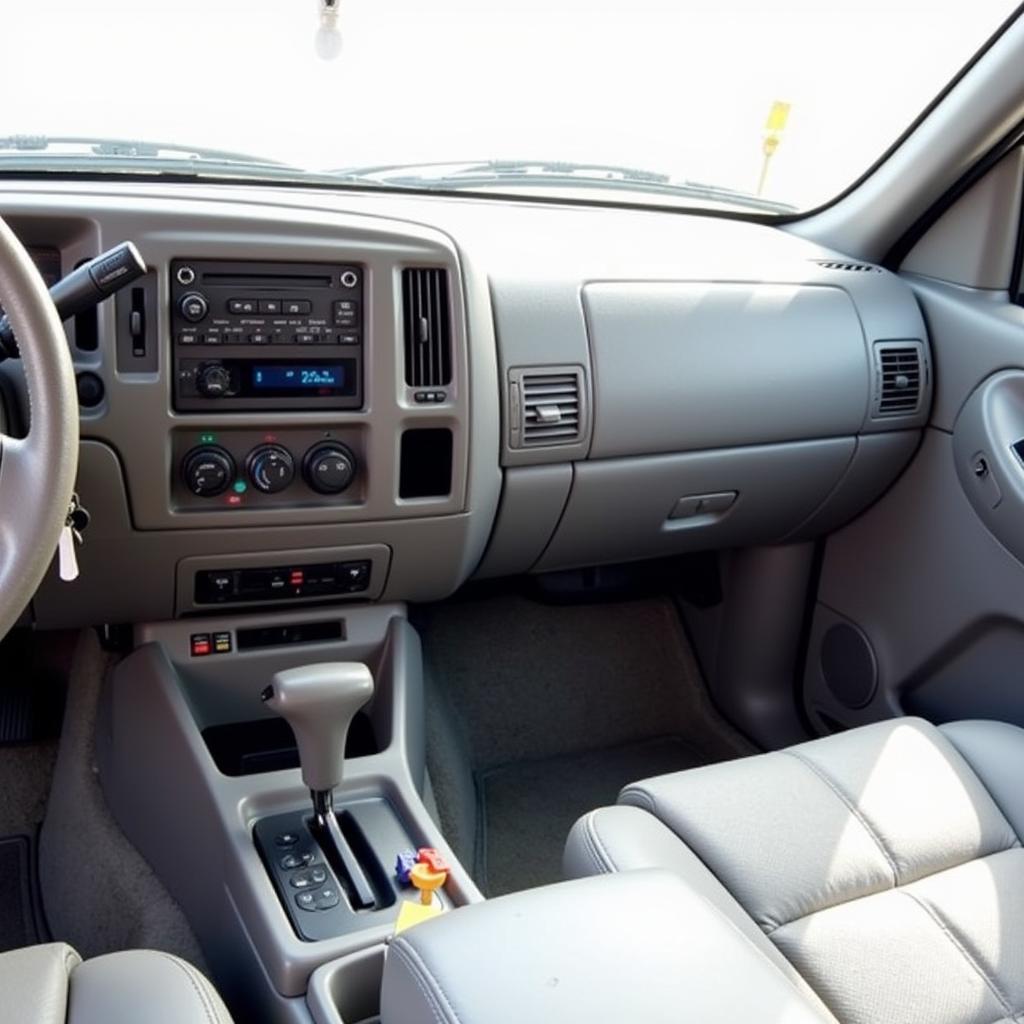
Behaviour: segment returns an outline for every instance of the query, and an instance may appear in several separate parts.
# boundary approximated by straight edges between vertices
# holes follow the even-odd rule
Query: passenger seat
[[[199,971],[177,957],[156,951],[136,950],[112,953],[83,962],[73,948],[62,942],[27,947],[0,954],[0,1024],[183,1024],[231,1024],[231,1019],[217,992]]]
[[[1024,730],[998,722],[968,721],[938,727],[909,718],[884,722],[776,752],[637,782],[622,791],[617,806],[595,810],[576,823],[566,847],[565,868],[569,877],[653,867],[673,870],[724,912],[798,985],[808,986],[843,1024],[990,1024],[1019,1020],[1024,1004]]]

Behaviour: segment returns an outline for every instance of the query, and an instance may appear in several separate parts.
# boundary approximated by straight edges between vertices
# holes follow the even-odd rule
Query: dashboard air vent
[[[409,268],[402,271],[403,318],[405,363],[405,381],[411,387],[436,387],[450,384],[452,375],[451,340],[451,322],[449,306],[447,270],[427,268]]]
[[[815,262],[824,269],[849,272],[864,272],[881,273],[880,268],[871,264],[845,261],[816,260]]]
[[[541,369],[512,370],[510,374],[512,393],[512,447],[519,448],[577,444],[583,439],[585,431],[584,384],[582,367],[553,367]]]
[[[911,415],[918,411],[924,385],[925,368],[920,345],[912,342],[903,343],[895,342],[875,346],[877,379],[874,415],[878,417]]]

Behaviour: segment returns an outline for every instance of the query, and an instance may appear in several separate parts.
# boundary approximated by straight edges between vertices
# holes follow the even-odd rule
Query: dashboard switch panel
[[[200,605],[287,600],[315,597],[333,597],[364,594],[369,588],[373,563],[369,560],[293,565],[264,568],[223,569],[203,570],[195,573],[195,604]]]

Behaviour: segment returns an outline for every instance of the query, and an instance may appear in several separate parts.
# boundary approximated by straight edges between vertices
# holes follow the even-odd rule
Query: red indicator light
[[[237,506],[241,505],[242,501],[241,495],[235,494],[230,494],[227,499],[227,504],[233,506]]]
[[[277,441],[277,436],[269,433],[264,436],[264,441],[267,443],[273,443]]]

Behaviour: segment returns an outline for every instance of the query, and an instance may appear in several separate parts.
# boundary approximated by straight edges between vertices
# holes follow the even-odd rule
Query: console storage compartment
[[[511,1024],[522,1021],[643,1021],[647,1024],[676,1024],[679,1020],[718,1024],[744,1020],[820,1024],[833,1018],[763,936],[751,935],[678,876],[659,869],[599,876],[530,890],[456,910],[407,930],[389,943],[324,965],[313,974],[306,999],[316,1024],[362,1024],[379,1019],[380,1024],[411,1024],[442,1019],[437,1007],[458,1008],[443,1016],[467,1024]]]

